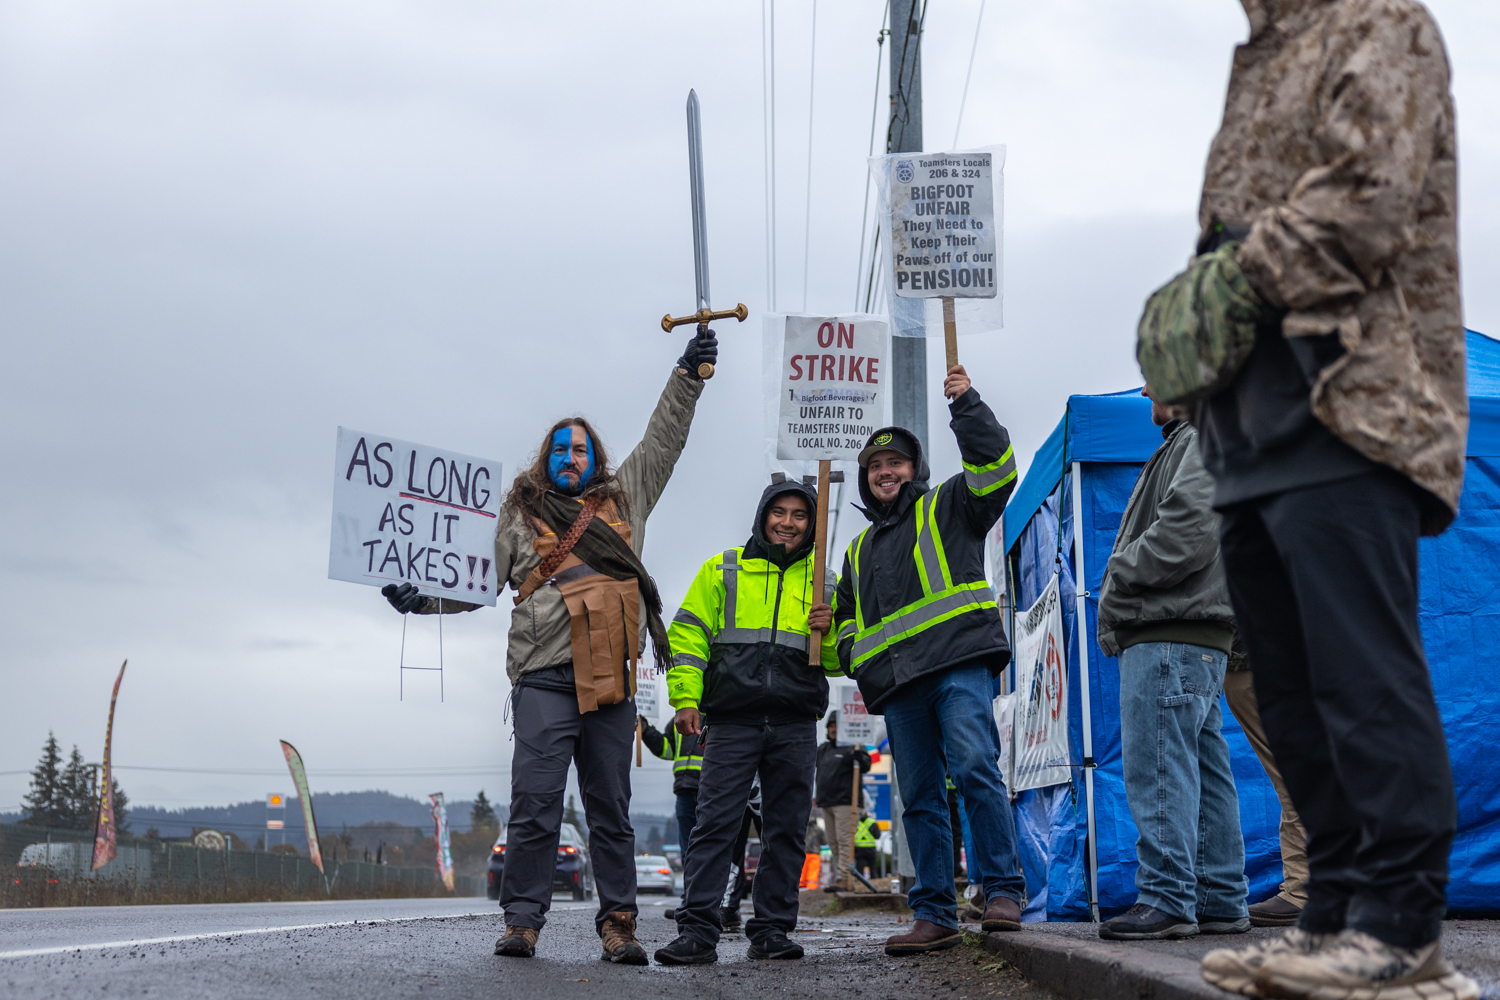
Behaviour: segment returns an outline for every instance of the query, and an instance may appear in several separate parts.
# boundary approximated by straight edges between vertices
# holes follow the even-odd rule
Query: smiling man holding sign
[[[839,657],[858,682],[867,711],[884,714],[904,809],[903,823],[916,871],[916,883],[908,897],[915,916],[912,932],[888,939],[885,950],[895,955],[952,947],[960,942],[954,890],[953,846],[944,779],[950,776],[963,799],[978,856],[970,860],[985,893],[984,931],[1018,930],[1024,881],[1019,874],[1014,820],[998,765],[998,738],[991,709],[991,679],[1007,665],[1011,654],[992,592],[984,575],[985,537],[1000,516],[1016,481],[1016,468],[1008,433],[972,386],[962,366],[955,366],[943,383],[964,470],[930,490],[928,466],[917,438],[901,427],[876,430],[860,453],[860,492],[870,524],[848,548],[835,602]]]

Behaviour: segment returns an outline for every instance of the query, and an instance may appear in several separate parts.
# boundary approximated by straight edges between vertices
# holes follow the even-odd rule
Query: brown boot
[[[957,929],[946,928],[925,920],[919,919],[914,921],[912,929],[909,933],[890,937],[886,940],[885,950],[888,955],[895,956],[928,952],[952,948],[962,941],[962,932]]]
[[[534,957],[535,945],[540,934],[537,929],[515,925],[507,925],[505,934],[496,941],[494,954],[512,957]]]
[[[998,895],[987,901],[981,923],[984,932],[1021,931],[1021,908],[1017,901],[1008,897]]]
[[[602,958],[612,962],[630,965],[648,965],[648,958],[643,948],[635,938],[636,917],[632,913],[620,911],[608,914],[600,930],[600,934],[603,946]]]

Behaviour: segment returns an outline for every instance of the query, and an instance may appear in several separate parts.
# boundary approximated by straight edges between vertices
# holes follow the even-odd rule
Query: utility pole
[[[890,86],[891,110],[886,149],[888,153],[920,152],[923,146],[921,80],[921,17],[924,0],[890,0]],[[906,299],[893,296],[892,368],[891,385],[894,424],[912,431],[926,453],[928,449],[928,426],[926,374],[925,299]]]

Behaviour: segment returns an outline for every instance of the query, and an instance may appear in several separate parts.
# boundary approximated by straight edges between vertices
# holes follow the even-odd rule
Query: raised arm
[[[617,475],[628,496],[638,523],[644,523],[667,484],[687,439],[695,411],[696,403],[704,388],[704,382],[674,368],[649,420],[641,441],[618,468]],[[643,531],[632,540],[638,554],[643,543]]]
[[[950,402],[950,425],[959,447],[963,469],[962,475],[950,481],[954,488],[947,490],[975,533],[982,536],[998,521],[1015,486],[1017,474],[1014,454],[1008,433],[969,382],[962,366],[956,366],[949,374],[944,391],[957,391]]]

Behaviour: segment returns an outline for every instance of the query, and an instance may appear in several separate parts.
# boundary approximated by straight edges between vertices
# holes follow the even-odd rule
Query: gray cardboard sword
[[[705,201],[703,177],[701,126],[699,104],[695,91],[690,90],[686,105],[697,303],[697,311],[686,316],[674,317],[669,314],[663,317],[662,327],[667,333],[678,326],[693,323],[698,324],[698,337],[705,337],[708,332],[708,324],[714,320],[732,318],[742,322],[748,317],[748,311],[742,302],[733,309],[715,312],[711,306],[707,250]],[[714,365],[705,362],[698,367],[698,377],[705,379],[713,377]]]

